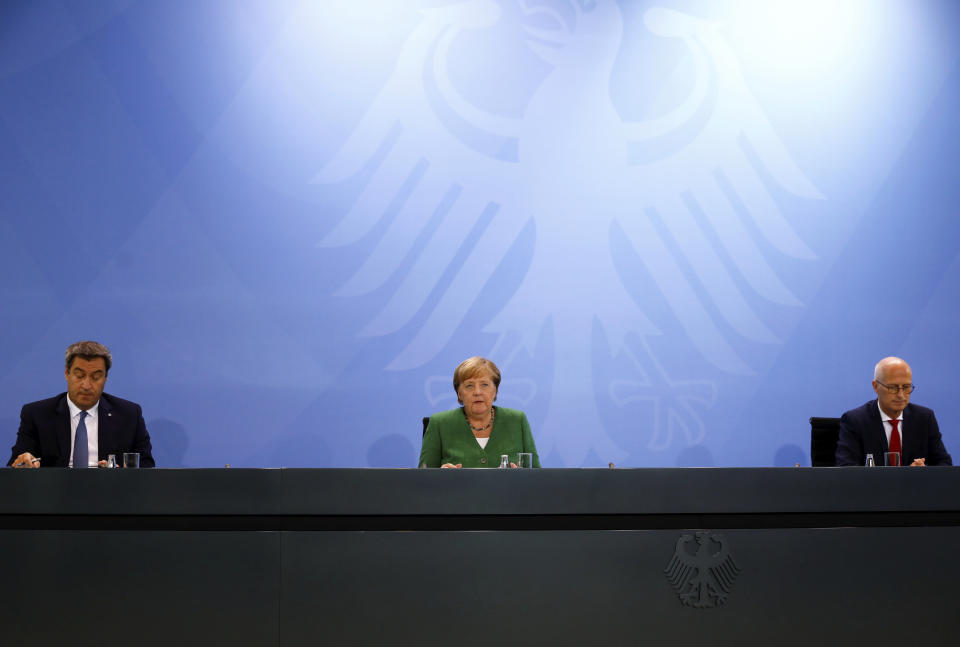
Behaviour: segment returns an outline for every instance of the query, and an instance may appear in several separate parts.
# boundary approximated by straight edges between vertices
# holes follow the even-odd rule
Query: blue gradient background
[[[0,434],[13,444],[21,404],[63,391],[62,350],[75,339],[100,339],[115,353],[107,391],[142,403],[160,466],[415,466],[422,416],[455,405],[450,379],[457,362],[476,353],[493,358],[505,373],[498,403],[527,411],[546,466],[747,466],[809,464],[809,415],[832,416],[869,400],[873,364],[887,354],[909,360],[918,389],[912,400],[936,409],[948,450],[960,451],[955,373],[959,275],[960,5],[952,1],[823,2],[476,2],[117,2],[7,1],[0,8],[0,299]],[[697,177],[724,181],[738,169],[756,176],[805,253],[784,253],[734,195],[731,213],[698,194]],[[611,155],[600,144],[623,128],[675,113],[695,88],[698,70],[710,72],[704,101],[682,126]],[[670,24],[717,35],[728,57],[698,60],[685,40],[653,33],[650,10],[672,8]],[[746,133],[761,121],[769,122],[768,145],[783,151],[810,194],[786,189]],[[724,244],[740,229],[765,263],[744,271]],[[458,98],[484,118],[481,129],[434,82],[436,56]],[[698,274],[694,240],[715,253],[720,273]],[[429,55],[408,79],[397,72],[417,44]],[[771,301],[753,287],[775,275],[783,301]],[[386,192],[379,176],[393,164],[403,183]],[[418,184],[436,177],[436,187],[413,209]],[[685,317],[678,298],[706,313],[698,324]],[[658,249],[679,268],[675,275],[648,253]],[[724,74],[749,92],[731,96]],[[384,311],[396,294],[404,316]],[[738,168],[719,164],[732,155],[747,160]],[[371,130],[374,116],[389,128]]]

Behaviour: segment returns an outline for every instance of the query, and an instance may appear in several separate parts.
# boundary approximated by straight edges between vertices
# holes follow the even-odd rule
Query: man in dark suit
[[[934,413],[931,409],[909,403],[910,395],[913,391],[912,372],[908,364],[900,358],[889,357],[880,361],[875,368],[873,388],[878,397],[857,408],[844,413],[840,420],[836,462],[837,466],[852,465],[864,465],[866,454],[873,454],[879,466],[884,452],[900,451],[902,465],[922,466],[927,465],[952,465],[951,455],[945,449]]]
[[[84,341],[70,345],[67,350],[65,374],[68,390],[55,397],[27,404],[22,407],[20,426],[8,465],[18,468],[42,467],[94,467],[105,464],[108,454],[115,454],[119,460],[124,452],[139,452],[141,467],[155,467],[150,439],[138,404],[102,392],[113,360],[108,348],[96,342]]]

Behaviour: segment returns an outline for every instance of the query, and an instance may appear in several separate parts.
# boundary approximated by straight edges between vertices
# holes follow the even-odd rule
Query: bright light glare
[[[289,24],[289,34],[300,46],[302,53],[309,57],[319,49],[335,53],[343,60],[361,61],[375,58],[384,50],[388,50],[394,45],[392,34],[397,31],[398,23],[402,25],[416,19],[416,14],[407,3],[398,3],[391,0],[332,0],[321,2],[304,1]]]
[[[762,61],[765,66],[775,67],[784,73],[802,76],[818,73],[837,65],[846,66],[853,59],[860,58],[875,45],[880,19],[889,8],[890,3],[874,0],[747,0],[735,4],[727,24],[742,51],[756,61]]]

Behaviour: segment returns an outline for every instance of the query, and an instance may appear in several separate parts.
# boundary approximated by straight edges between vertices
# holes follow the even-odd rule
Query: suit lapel
[[[909,403],[902,413],[901,438],[901,455],[902,465],[909,465],[907,458],[909,455],[911,463],[914,457],[923,456],[922,448],[919,446],[920,437],[911,423],[912,419],[910,406]],[[905,434],[902,428],[905,428],[912,433]]]
[[[70,407],[67,406],[67,396],[65,393],[53,408],[53,428],[57,430],[57,447],[60,451],[60,456],[68,458],[65,465],[69,464],[70,458]]]
[[[881,452],[889,452],[889,447],[883,422],[880,412],[877,400],[874,400],[869,407],[868,414],[871,420],[871,424],[870,428],[876,442],[881,448]],[[880,456],[874,458],[881,459],[884,457]]]
[[[98,412],[98,460],[103,460],[106,453],[105,448],[113,448],[112,442],[114,427],[113,428],[112,405],[102,396],[100,400]]]
[[[66,462],[64,462],[64,466],[68,465],[71,447],[71,430],[69,410],[67,403],[67,395],[65,394],[57,400],[53,413],[54,419],[54,428],[56,431],[56,440],[61,458],[66,457]]]

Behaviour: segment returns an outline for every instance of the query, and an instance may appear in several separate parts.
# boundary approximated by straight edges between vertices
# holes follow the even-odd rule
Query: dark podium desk
[[[835,644],[954,643],[959,632],[956,586],[960,579],[960,468],[727,468],[723,469],[509,470],[240,469],[200,470],[0,470],[0,553],[4,556],[6,581],[0,602],[4,644],[255,645],[438,645]]]

